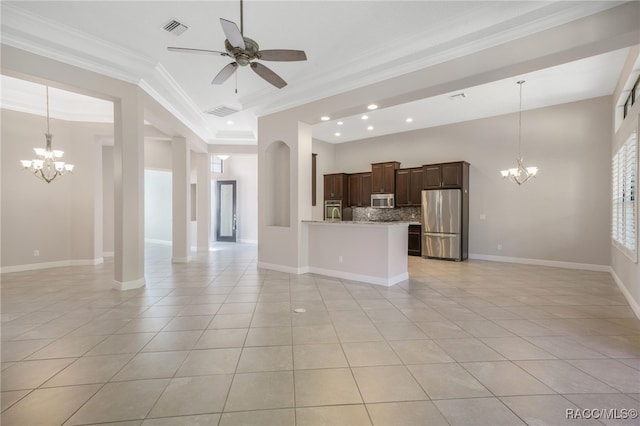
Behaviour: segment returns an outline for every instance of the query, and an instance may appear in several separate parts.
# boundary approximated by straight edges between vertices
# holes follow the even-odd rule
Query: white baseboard
[[[257,240],[243,239],[239,239],[238,242],[248,244],[257,245],[258,243],[258,241]]]
[[[108,258],[113,257],[115,256],[115,252],[111,251],[107,252],[103,252],[103,257]]]
[[[291,267],[283,265],[274,264],[263,262],[257,262],[258,269],[259,268],[294,274],[298,275],[303,274],[308,272],[307,268],[301,268]]]
[[[187,263],[190,261],[190,257],[188,256],[186,257],[172,257],[171,263]]]
[[[145,279],[144,277],[137,280],[134,280],[122,282],[116,281],[114,280],[113,284],[113,288],[117,290],[122,291],[130,290],[140,288],[145,286]]]
[[[311,273],[337,278],[349,280],[390,287],[409,278],[409,274],[406,272],[393,277],[386,278],[357,274],[342,271],[332,270],[314,267],[309,267],[308,270]]]
[[[64,260],[62,261],[44,262],[40,263],[9,266],[0,268],[0,273],[9,273],[45,269],[72,266],[91,266],[103,263],[104,259],[102,258],[90,259]]]
[[[607,272],[611,270],[609,265],[605,265],[589,264],[547,260],[523,258],[499,256],[492,255],[476,254],[469,253],[469,259],[482,260],[510,263],[526,264],[531,265],[555,267],[569,269],[586,270],[590,271]]]
[[[617,275],[614,269],[610,267],[610,272],[614,280],[623,294],[636,316],[636,317],[640,319],[640,306],[636,300],[635,300],[622,281]]]

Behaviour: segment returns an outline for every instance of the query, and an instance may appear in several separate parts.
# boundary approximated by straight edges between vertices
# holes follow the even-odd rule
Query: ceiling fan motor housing
[[[225,48],[229,54],[233,57],[240,66],[244,66],[249,65],[251,60],[258,59],[257,54],[259,47],[258,43],[251,39],[247,37],[243,37],[245,44],[245,49],[241,49],[237,47],[231,45],[228,40],[225,40]]]

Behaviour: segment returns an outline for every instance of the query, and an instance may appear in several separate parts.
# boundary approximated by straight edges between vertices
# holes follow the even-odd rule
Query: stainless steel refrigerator
[[[436,189],[422,191],[422,256],[460,261],[466,259],[467,255],[463,248],[464,237],[463,232],[463,198],[462,189]]]

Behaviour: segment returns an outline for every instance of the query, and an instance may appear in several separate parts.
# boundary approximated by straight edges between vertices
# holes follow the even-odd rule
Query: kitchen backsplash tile
[[[365,207],[356,207],[352,209],[353,221],[405,221],[416,222],[420,221],[421,207],[406,207],[390,209],[385,209]]]

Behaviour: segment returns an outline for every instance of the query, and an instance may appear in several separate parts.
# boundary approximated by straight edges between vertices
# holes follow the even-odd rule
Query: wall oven
[[[325,220],[330,221],[342,221],[342,200],[325,200],[324,216]]]

